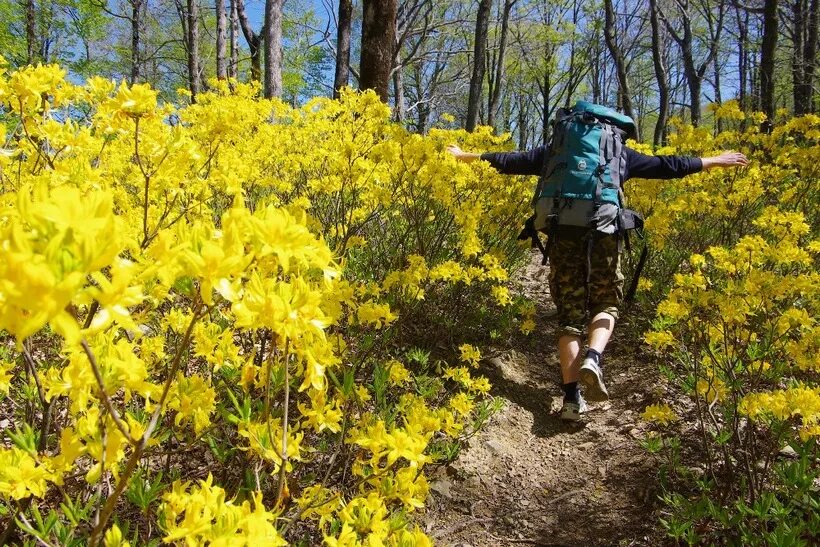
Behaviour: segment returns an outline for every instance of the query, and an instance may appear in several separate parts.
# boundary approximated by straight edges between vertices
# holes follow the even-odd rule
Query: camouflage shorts
[[[557,317],[562,326],[561,336],[566,334],[578,336],[582,334],[588,320],[601,312],[605,312],[618,319],[618,307],[623,298],[624,278],[620,268],[621,250],[621,242],[617,235],[592,232],[592,248],[589,257],[590,266],[589,284],[587,288],[587,247],[589,240],[587,229],[561,228],[551,242],[549,252],[549,284],[552,298],[557,307]]]

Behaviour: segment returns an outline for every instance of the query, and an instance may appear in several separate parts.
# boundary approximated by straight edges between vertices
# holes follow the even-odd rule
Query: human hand
[[[705,170],[718,167],[744,167],[748,166],[748,159],[743,153],[731,151],[725,151],[717,156],[702,158],[703,169]]]
[[[446,147],[446,151],[453,155],[456,160],[469,163],[476,160],[480,158],[480,154],[464,152],[457,144],[451,144]]]

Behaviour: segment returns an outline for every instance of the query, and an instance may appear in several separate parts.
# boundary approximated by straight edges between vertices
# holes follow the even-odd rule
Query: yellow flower
[[[650,422],[657,423],[663,426],[667,425],[679,419],[669,405],[663,404],[656,405],[649,405],[642,414],[642,418],[646,421]]]
[[[135,84],[129,87],[124,81],[120,86],[116,96],[114,97],[112,107],[115,111],[131,117],[138,118],[153,112],[156,108],[157,104],[157,92],[151,89],[150,84]]]
[[[324,391],[320,390],[311,390],[310,397],[310,405],[299,402],[298,407],[305,421],[305,425],[312,427],[318,434],[326,429],[337,434],[341,429],[342,412],[339,406],[338,401],[334,401],[330,404],[326,402],[326,396]]]
[[[162,517],[159,524],[166,534],[163,540],[170,543],[182,540],[195,543],[284,546],[288,543],[282,539],[274,525],[276,515],[266,510],[260,492],[252,492],[253,505],[247,500],[238,505],[235,500],[226,499],[226,493],[222,488],[213,485],[213,477],[209,474],[208,478],[189,490],[189,483],[174,482],[171,491],[165,494],[159,512]]]
[[[12,373],[15,366],[14,363],[9,362],[5,361],[0,361],[0,392],[4,393],[8,396],[10,388],[11,382],[13,378]]]
[[[460,393],[453,396],[450,400],[449,406],[462,416],[468,416],[472,411],[474,407],[474,403],[468,395],[464,393]]]
[[[512,301],[508,287],[500,286],[493,286],[491,290],[492,294],[499,306],[506,306],[510,305]]]
[[[372,324],[377,329],[390,324],[398,317],[391,312],[389,305],[385,304],[379,304],[368,302],[360,305],[357,310],[357,315],[360,322]]]
[[[728,391],[724,382],[718,378],[710,375],[708,379],[701,378],[697,380],[696,389],[697,393],[701,395],[710,403],[714,402],[716,400],[724,399]]]
[[[127,541],[125,541],[119,528],[115,523],[104,535],[104,543],[105,547],[129,547],[130,543]]]
[[[480,393],[484,394],[489,393],[492,387],[489,381],[486,377],[479,377],[474,379],[473,379],[469,386],[468,386],[471,391]]]
[[[469,344],[466,343],[459,346],[460,354],[460,360],[469,364],[474,367],[477,367],[481,358],[481,354],[479,349]]]
[[[37,461],[33,456],[18,448],[13,447],[9,449],[0,448],[0,495],[16,500],[20,500],[29,496],[41,498],[46,494],[47,482],[56,480],[54,476],[47,466]]]
[[[520,324],[519,329],[523,334],[528,335],[535,330],[536,326],[535,321],[531,318],[527,318]]]
[[[668,331],[651,331],[644,334],[644,341],[649,345],[656,349],[661,350],[673,346],[675,343],[675,337]]]
[[[389,371],[389,380],[392,385],[402,385],[407,383],[411,379],[411,374],[409,370],[405,368],[403,364],[396,360],[392,360],[385,365]]]

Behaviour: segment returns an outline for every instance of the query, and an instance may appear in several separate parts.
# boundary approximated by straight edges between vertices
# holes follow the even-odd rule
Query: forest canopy
[[[707,105],[736,100],[743,111],[762,111],[773,122],[779,116],[817,111],[818,0],[650,0],[608,0],[590,3],[579,0],[371,0],[359,1],[279,0],[173,0],[61,0],[54,2],[1,0],[0,49],[13,67],[36,62],[63,64],[74,79],[97,75],[133,83],[148,82],[167,100],[175,101],[180,88],[188,89],[192,97],[208,88],[212,78],[258,81],[265,97],[278,96],[296,107],[316,95],[332,95],[343,86],[373,88],[392,106],[394,118],[420,134],[437,125],[473,128],[481,123],[512,134],[520,149],[545,141],[548,123],[556,109],[580,98],[617,107],[637,120],[641,140],[661,144],[672,116],[694,123],[719,124]]]

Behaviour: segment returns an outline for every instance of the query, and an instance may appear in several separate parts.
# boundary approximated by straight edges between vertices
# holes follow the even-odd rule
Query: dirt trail
[[[504,399],[504,406],[450,465],[438,469],[431,478],[431,494],[422,524],[438,546],[473,547],[504,545],[656,545],[663,542],[657,527],[657,472],[654,462],[638,442],[645,435],[639,414],[664,391],[659,382],[656,364],[645,362],[633,346],[622,339],[623,325],[616,331],[605,356],[606,379],[612,400],[594,406],[581,424],[562,423],[558,414],[562,401],[557,355],[554,349],[556,323],[548,317],[554,312],[546,282],[546,270],[540,266],[540,254],[535,253],[520,281],[526,293],[538,302],[538,329],[522,346],[482,363],[481,372],[493,382],[493,395]]]

